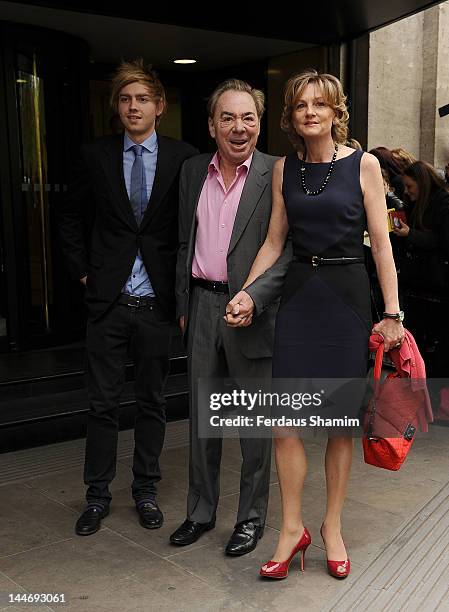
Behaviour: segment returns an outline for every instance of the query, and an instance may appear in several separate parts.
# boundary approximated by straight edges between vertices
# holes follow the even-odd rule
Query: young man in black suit
[[[111,105],[123,124],[124,133],[105,137],[83,147],[67,197],[60,211],[60,225],[63,247],[73,275],[86,286],[86,302],[88,309],[87,344],[90,412],[88,418],[84,480],[87,487],[87,505],[77,522],[75,530],[78,535],[89,535],[98,531],[102,519],[108,514],[111,497],[109,485],[115,475],[118,431],[119,398],[124,384],[124,369],[128,346],[131,344],[135,366],[136,418],[132,492],[141,525],[150,529],[162,526],[163,516],[156,501],[156,484],[160,479],[159,458],[165,435],[165,402],[163,393],[169,366],[170,323],[175,317],[175,270],[177,245],[178,187],[179,171],[184,160],[197,153],[191,145],[157,134],[156,127],[167,106],[164,88],[154,72],[140,60],[120,65],[112,81]],[[85,218],[90,212],[94,226],[86,240]]]

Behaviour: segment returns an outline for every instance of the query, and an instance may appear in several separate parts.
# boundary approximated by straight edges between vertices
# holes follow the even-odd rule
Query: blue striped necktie
[[[139,226],[147,203],[146,180],[142,154],[143,145],[133,145],[132,149],[135,155],[135,159],[131,171],[130,200],[136,221]]]

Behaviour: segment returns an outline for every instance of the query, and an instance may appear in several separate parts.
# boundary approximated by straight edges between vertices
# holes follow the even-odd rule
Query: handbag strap
[[[376,396],[379,392],[380,383],[383,360],[384,350],[384,343],[383,340],[377,349],[375,359],[373,376],[374,382],[374,392],[373,396],[370,401],[369,406],[370,410],[369,417],[365,432],[365,437],[371,438],[372,434],[373,424],[375,416],[376,410]]]
[[[374,368],[374,380],[376,381],[380,381],[383,361],[384,351],[384,342],[382,342],[379,346],[376,352]]]

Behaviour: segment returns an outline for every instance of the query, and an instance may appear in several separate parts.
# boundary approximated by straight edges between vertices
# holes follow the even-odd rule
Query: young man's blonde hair
[[[265,109],[265,96],[262,91],[251,87],[247,82],[239,79],[231,78],[219,84],[209,97],[207,105],[208,114],[210,118],[213,118],[217,101],[222,94],[228,91],[246,92],[253,98],[259,120],[261,119]]]
[[[151,98],[156,104],[160,102],[163,106],[163,111],[156,119],[156,125],[158,124],[161,117],[166,111],[167,105],[165,90],[156,73],[150,65],[146,65],[142,57],[128,62],[123,61],[118,67],[111,81],[111,90],[110,103],[114,113],[118,113],[118,107],[119,95],[122,89],[131,83],[138,82],[146,86],[150,92]]]
[[[332,128],[332,137],[335,142],[339,144],[345,144],[348,136],[348,128],[349,116],[346,104],[346,98],[341,83],[338,78],[330,74],[320,73],[313,69],[305,71],[290,78],[286,83],[284,97],[284,106],[281,121],[281,129],[286,132],[290,140],[295,148],[300,151],[305,151],[304,140],[295,130],[292,121],[292,114],[294,107],[307,85],[311,84],[315,84],[319,87],[322,96],[326,103],[332,108],[335,113]]]

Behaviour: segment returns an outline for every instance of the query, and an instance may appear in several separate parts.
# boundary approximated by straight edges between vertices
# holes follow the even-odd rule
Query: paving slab
[[[194,602],[200,610],[203,602],[225,602],[228,595],[171,562],[162,559],[136,543],[105,529],[91,537],[72,539],[0,559],[0,570],[30,592],[64,593],[68,604],[63,609],[91,612],[95,610],[148,610],[151,601],[151,609],[172,610]]]
[[[287,610],[291,609],[318,610],[331,596],[335,596],[340,588],[340,583],[327,574],[321,550],[313,546],[307,550],[305,562],[305,572],[301,573],[298,559],[293,559],[287,580],[278,581],[260,578],[258,574],[259,567],[270,558],[278,537],[278,531],[267,528],[255,551],[243,557],[233,558],[218,554],[214,546],[210,545],[200,550],[193,550],[173,560],[181,567],[190,571],[195,575],[226,592],[230,596],[246,601],[259,610]],[[354,578],[357,574],[357,567],[354,566]]]
[[[163,558],[169,558],[184,554],[190,550],[211,545],[215,546],[217,554],[221,554],[233,530],[236,520],[235,513],[225,508],[220,508],[217,513],[216,527],[202,535],[200,539],[192,545],[183,547],[171,545],[168,540],[172,532],[184,522],[186,515],[185,493],[181,491],[181,496],[168,496],[161,494],[159,501],[164,514],[164,524],[160,529],[150,530],[142,528],[138,522],[137,514],[133,506],[129,503],[127,491],[118,492],[114,499],[113,512],[103,521],[103,525],[114,532],[120,534],[130,540],[137,543]]]
[[[83,480],[83,463],[78,467],[42,476],[37,476],[31,479],[21,481],[28,486],[39,491],[51,499],[70,506],[82,499],[82,506],[85,506],[85,495],[86,487]],[[132,473],[130,468],[118,462],[117,467],[116,476],[112,482],[110,488],[112,495],[117,490],[127,487],[131,494],[131,489]],[[76,506],[77,510],[79,506],[77,502]]]
[[[34,492],[28,487],[22,484],[0,486],[0,515],[2,519],[0,523],[0,558],[28,551],[38,547],[45,547],[53,543],[73,537],[73,513],[66,507],[53,501],[46,496],[38,492]]]
[[[115,611],[182,610],[187,612],[233,610],[296,610],[369,611],[365,601],[372,599],[371,612],[405,610],[449,612],[449,495],[441,497],[441,492],[449,479],[449,428],[431,425],[429,433],[418,436],[405,463],[399,472],[390,472],[363,464],[360,440],[355,440],[354,459],[343,518],[343,533],[351,559],[352,571],[348,579],[340,583],[326,573],[324,546],[318,532],[325,509],[324,454],[327,440],[321,438],[305,439],[309,470],[304,492],[304,520],[312,535],[313,544],[306,553],[306,571],[301,575],[298,559],[294,559],[288,580],[270,581],[258,578],[258,568],[273,555],[281,524],[280,492],[273,460],[270,478],[270,499],[265,534],[254,552],[241,558],[226,557],[224,548],[234,526],[238,502],[241,455],[238,439],[226,439],[223,446],[220,500],[216,528],[205,534],[192,546],[176,548],[168,544],[169,535],[185,518],[188,464],[185,424],[177,424],[161,457],[163,479],[159,486],[159,501],[165,517],[163,528],[145,531],[139,524],[131,496],[132,432],[121,432],[117,476],[112,485],[113,505],[98,534],[85,538],[74,536],[74,523],[85,502],[82,478],[84,443],[80,440],[43,448],[41,453],[36,449],[0,457],[1,486],[0,493],[0,591],[29,592],[65,592],[71,599],[66,607],[32,606],[33,610]],[[29,606],[4,604],[0,600],[0,610],[31,610]],[[416,547],[413,534],[423,528],[428,535]],[[408,547],[401,564],[395,564],[395,555],[401,555],[401,546]],[[408,600],[407,589],[414,579],[419,579],[419,589],[414,584]],[[399,608],[387,602],[394,587],[394,600]],[[432,499],[441,499],[434,507],[428,505]],[[439,526],[447,526],[439,536]]]
[[[335,597],[328,602],[325,608],[326,612],[349,612],[362,608],[368,612],[395,612],[399,610],[410,612],[435,612],[449,609],[449,482],[434,496],[410,519],[404,522],[378,556],[361,574],[357,581],[349,584]]]

